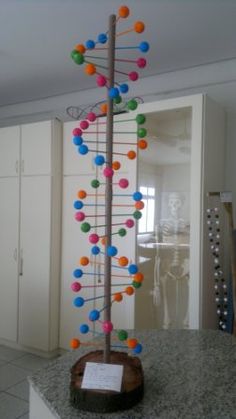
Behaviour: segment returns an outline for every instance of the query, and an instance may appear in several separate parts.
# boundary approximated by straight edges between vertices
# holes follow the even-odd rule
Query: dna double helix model
[[[106,92],[106,98],[100,104],[99,112],[90,111],[83,120],[78,121],[78,126],[73,131],[73,143],[78,152],[80,158],[88,154],[92,155],[93,163],[96,167],[97,176],[91,180],[91,187],[94,193],[84,189],[82,184],[78,191],[77,198],[74,203],[75,213],[75,219],[80,225],[81,230],[91,246],[90,256],[81,254],[79,265],[74,270],[71,288],[75,296],[72,303],[78,310],[86,304],[88,308],[88,320],[79,326],[80,334],[85,335],[89,333],[104,337],[104,362],[109,364],[111,348],[124,348],[135,355],[142,351],[142,344],[133,336],[129,336],[126,330],[116,330],[116,325],[111,322],[111,311],[113,304],[120,303],[125,298],[129,298],[142,284],[144,278],[137,265],[124,254],[119,254],[119,247],[114,245],[114,237],[124,241],[130,229],[135,228],[135,222],[141,218],[144,205],[140,191],[126,192],[129,185],[129,178],[119,176],[119,171],[122,171],[122,163],[119,159],[135,160],[139,152],[147,148],[145,121],[145,115],[136,113],[140,101],[136,98],[125,99],[130,89],[129,83],[136,82],[139,78],[139,74],[136,70],[143,70],[148,62],[143,56],[149,51],[149,43],[142,40],[138,45],[126,46],[116,46],[117,39],[123,39],[122,36],[134,32],[138,35],[142,34],[145,29],[144,23],[140,21],[135,22],[132,27],[116,33],[117,24],[128,18],[130,12],[128,6],[120,6],[117,16],[112,14],[109,19],[109,28],[107,32],[98,34],[96,40],[90,39],[83,43],[76,45],[71,54],[73,61],[84,69],[85,75],[94,77],[99,88],[104,88]],[[93,295],[89,298],[83,297],[83,290],[89,287],[98,290],[102,289],[101,295]],[[89,345],[88,341],[83,342],[77,337],[73,337],[70,343],[71,348],[76,349],[83,345]],[[98,279],[94,285],[86,285],[86,280],[93,275]],[[126,58],[121,58],[118,54],[122,52],[126,52]],[[131,71],[122,71],[128,66],[134,67]],[[131,58],[138,50],[139,58]],[[99,301],[99,309],[94,304],[95,300]],[[116,287],[120,290],[115,292],[111,291]],[[135,140],[129,140],[130,133]],[[116,79],[129,80],[120,82]],[[127,145],[132,147],[127,152]]]

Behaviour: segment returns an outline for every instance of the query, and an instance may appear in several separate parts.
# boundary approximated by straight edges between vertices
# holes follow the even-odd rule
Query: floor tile
[[[27,380],[26,379],[22,381],[21,382],[17,384],[4,391],[7,393],[20,398],[26,401],[29,401],[29,384]]]
[[[36,356],[37,355],[28,354],[18,359],[11,362],[13,364],[17,366],[22,368],[27,369],[30,371],[36,371],[36,370],[41,368],[44,366],[49,364],[50,360]]]
[[[0,391],[3,391],[24,380],[29,375],[29,370],[26,370],[22,368],[20,368],[11,364],[5,364],[4,366],[0,367]]]
[[[0,418],[5,419],[15,419],[20,417],[28,412],[29,408],[29,406],[27,402],[19,399],[6,393],[2,392],[1,394],[0,392]]]
[[[0,361],[11,361],[19,358],[25,355],[27,353],[23,351],[22,351],[7,347],[3,345],[0,345]]]

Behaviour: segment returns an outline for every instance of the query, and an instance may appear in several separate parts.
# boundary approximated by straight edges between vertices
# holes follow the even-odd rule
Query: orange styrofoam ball
[[[144,277],[144,276],[141,272],[137,272],[134,276],[133,278],[135,282],[141,283],[143,281]]]
[[[126,287],[125,291],[127,295],[131,296],[132,295],[134,294],[134,288],[130,286],[129,286],[127,287]]]
[[[101,112],[105,114],[107,113],[108,106],[107,103],[102,103],[100,106]]]
[[[80,258],[80,265],[85,266],[89,264],[89,258],[85,256],[84,256]]]
[[[135,208],[138,210],[142,210],[143,209],[145,205],[143,201],[136,201],[135,204]]]
[[[129,338],[129,340],[128,338],[126,342],[128,347],[128,348],[133,349],[137,346],[138,342],[137,339],[133,338]]]
[[[77,195],[79,199],[83,199],[86,198],[87,194],[86,191],[82,190],[79,190],[77,194]]]
[[[118,161],[114,161],[112,164],[113,171],[114,170],[119,170],[121,166],[120,162]]]
[[[114,293],[113,300],[117,302],[121,302],[123,299],[123,297],[121,293],[116,293],[115,295]]]
[[[72,338],[70,342],[70,346],[72,349],[76,349],[80,347],[80,343],[81,344],[79,339],[75,338],[73,338],[73,340]]]
[[[107,240],[106,236],[105,236],[101,238],[101,243],[104,247],[106,245],[107,241]]]
[[[96,68],[94,64],[89,63],[85,66],[85,70],[84,70],[87,75],[94,75],[96,72]]]
[[[127,157],[131,160],[132,160],[136,158],[136,152],[132,150],[130,150],[129,152],[128,150]]]
[[[144,139],[140,139],[138,142],[138,147],[141,149],[146,149],[147,147],[147,141]]]
[[[135,22],[134,27],[135,32],[140,33],[142,33],[144,31],[145,27],[144,23],[140,21],[136,21],[138,22]]]
[[[78,44],[77,46],[76,44],[75,50],[81,53],[82,54],[84,54],[86,50],[85,46],[82,44]]]
[[[119,16],[119,17],[123,18],[127,18],[129,15],[130,11],[128,7],[124,5],[125,6],[122,6],[120,7],[118,12]]]
[[[118,264],[121,266],[127,266],[129,262],[127,257],[123,256],[121,256],[118,260]]]

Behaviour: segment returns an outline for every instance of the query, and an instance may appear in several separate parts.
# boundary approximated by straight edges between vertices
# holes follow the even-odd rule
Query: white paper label
[[[121,387],[123,372],[123,365],[110,364],[100,363],[87,362],[85,368],[81,388],[86,389],[92,389],[109,390],[119,392],[121,391]]]

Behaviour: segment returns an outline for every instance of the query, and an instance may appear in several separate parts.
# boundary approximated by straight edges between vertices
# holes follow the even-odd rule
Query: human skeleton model
[[[171,218],[160,220],[160,227],[162,234],[163,243],[157,247],[155,259],[154,274],[154,287],[152,292],[154,305],[156,306],[160,304],[161,296],[160,291],[162,283],[163,297],[163,306],[164,310],[163,325],[164,330],[173,326],[180,326],[179,323],[178,317],[180,317],[178,311],[180,303],[179,298],[179,291],[180,283],[188,283],[189,275],[188,269],[185,262],[189,255],[188,246],[180,242],[180,233],[186,232],[187,225],[185,221],[178,216],[183,203],[180,194],[176,193],[169,194],[168,207],[170,210]],[[170,294],[170,290],[173,289],[170,282],[175,281],[175,319],[171,320],[171,316],[173,319],[173,308],[171,307]],[[181,327],[188,328],[188,308],[186,303],[186,308]],[[156,242],[158,242],[158,233],[157,228],[156,233]],[[160,253],[161,249],[163,251],[162,256]],[[187,248],[187,255],[186,252],[186,246]],[[181,301],[181,306],[183,305]]]

